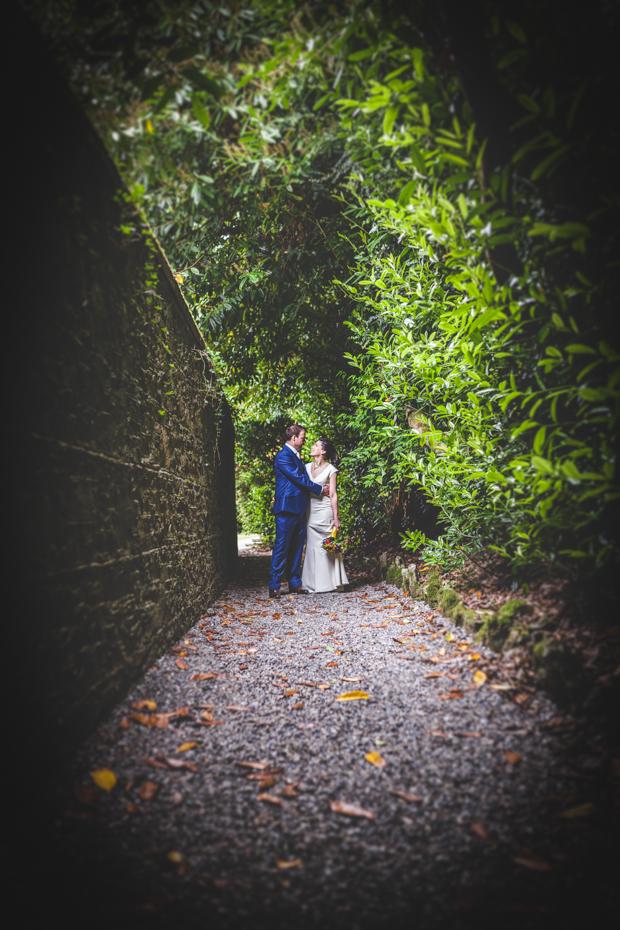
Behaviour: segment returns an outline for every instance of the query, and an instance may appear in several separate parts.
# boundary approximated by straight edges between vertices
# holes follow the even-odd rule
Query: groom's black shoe
[[[269,597],[270,599],[274,598],[278,598],[280,597],[280,593],[279,589],[269,589]]]
[[[291,586],[289,583],[289,593],[299,595],[305,595],[309,594],[309,591],[305,589],[301,586]]]

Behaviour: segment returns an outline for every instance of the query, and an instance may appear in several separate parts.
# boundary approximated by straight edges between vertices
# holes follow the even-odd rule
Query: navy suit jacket
[[[301,514],[307,509],[310,493],[317,495],[322,493],[322,486],[311,481],[301,460],[289,445],[285,445],[276,456],[275,463],[275,498],[272,510],[273,514],[285,513]]]

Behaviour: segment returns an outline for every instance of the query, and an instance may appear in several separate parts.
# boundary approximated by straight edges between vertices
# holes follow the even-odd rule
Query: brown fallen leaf
[[[317,684],[312,682],[306,681],[301,681],[296,684],[302,686],[317,687]]]
[[[200,715],[201,719],[208,722],[212,722],[214,718],[212,713],[209,711],[205,711]]]
[[[332,812],[354,817],[361,817],[369,819],[375,819],[374,813],[357,805],[342,801],[330,801],[330,808]]]
[[[283,806],[283,801],[279,798],[275,796],[265,793],[259,793],[257,796],[258,800],[266,802],[277,805]]]
[[[151,800],[157,793],[159,789],[159,785],[149,780],[146,780],[141,784],[137,790],[139,795],[142,800],[147,801]]]
[[[153,727],[162,729],[167,727],[170,719],[170,715],[166,714],[157,714],[153,715],[150,715],[148,719],[147,724],[149,727],[153,728]]]
[[[560,817],[566,819],[571,819],[584,818],[590,816],[594,810],[594,804],[590,802],[571,808],[559,814]]]
[[[73,791],[74,795],[79,803],[86,806],[90,805],[97,801],[99,797],[98,792],[93,788],[82,786],[74,786]]]
[[[358,682],[363,681],[366,679],[362,677],[340,677],[341,682],[342,681],[351,682]]]
[[[538,856],[534,857],[511,857],[513,862],[526,868],[538,871],[547,871],[551,870],[551,865],[545,860]]]
[[[283,870],[300,867],[302,864],[302,860],[299,858],[292,860],[286,860],[276,859],[276,864],[278,868]]]
[[[133,709],[138,711],[143,710],[147,710],[154,711],[157,706],[156,702],[151,700],[140,700],[142,701],[133,702],[131,705]]]
[[[282,793],[283,797],[296,797],[300,796],[300,792],[295,789],[302,783],[296,782],[288,785],[283,788]]]
[[[384,769],[386,765],[385,761],[378,751],[375,750],[365,755],[365,759],[371,764],[381,769]]]
[[[336,662],[328,662],[326,665],[326,667],[338,667],[340,663]]]
[[[292,705],[291,710],[296,710],[301,709],[305,706],[303,702],[301,702],[294,705]]]
[[[320,634],[323,636],[329,636],[333,635],[334,631],[330,631]]]
[[[268,777],[276,776],[281,774],[283,770],[282,768],[276,768],[274,769],[270,769],[259,773],[253,772],[247,775],[246,774],[246,779],[251,780],[259,780],[259,781]]]
[[[281,614],[279,613],[275,613],[272,615],[274,619],[281,619]]]
[[[445,732],[433,729],[430,729],[427,731],[433,735],[439,736],[445,738],[449,738],[447,734]]]
[[[515,765],[519,763],[522,759],[522,755],[516,752],[512,751],[506,751],[505,756],[506,762],[511,765]]]
[[[325,690],[330,689],[331,686],[329,684],[325,683],[322,683],[317,685],[317,688],[321,690]]]
[[[174,664],[179,668],[183,670],[188,670],[189,668],[188,664],[182,659],[178,658],[180,659],[176,659]]]
[[[463,737],[476,738],[481,738],[482,735],[481,732],[473,731],[462,731],[456,735]]]
[[[176,758],[172,757],[166,757],[166,761],[169,767],[176,769],[186,769],[193,772],[198,772],[198,766]]]
[[[125,810],[130,814],[134,814],[138,812],[139,810],[139,806],[133,803],[129,802],[125,804]]]
[[[471,831],[484,840],[490,840],[490,835],[484,826],[481,822],[473,822],[470,827]]]
[[[290,689],[285,691],[284,690],[283,695],[284,697],[288,697],[299,693],[298,689]]]
[[[401,790],[393,789],[390,793],[394,795],[398,796],[405,800],[409,802],[420,802],[423,800],[420,796],[410,794]]]
[[[247,706],[233,705],[226,705],[224,709],[240,712],[250,712],[251,708]]]
[[[91,777],[97,786],[107,792],[111,791],[117,783],[117,778],[113,771],[106,768],[102,768],[91,772]]]
[[[253,762],[239,761],[235,764],[242,767],[246,767],[259,770],[263,770],[269,768],[269,763],[266,761]]]
[[[190,680],[195,681],[201,681],[218,677],[218,675],[214,673],[197,673],[190,676]]]
[[[131,719],[146,726],[150,725],[149,724],[149,716],[144,714],[136,713],[131,713],[127,715],[128,719]]]
[[[444,677],[446,673],[431,673],[427,675],[424,677],[427,679],[434,679]]]
[[[276,783],[277,777],[272,775],[268,777],[262,777],[258,784],[259,791],[263,791],[266,789],[273,787]],[[248,776],[251,777],[257,777],[255,776]]]
[[[150,765],[157,768],[166,769],[167,767],[164,762],[147,757],[142,757],[142,761],[146,764]]]

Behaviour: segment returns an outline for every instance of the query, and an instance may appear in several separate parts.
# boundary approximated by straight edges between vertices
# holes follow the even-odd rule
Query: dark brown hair
[[[305,427],[297,424],[293,424],[286,428],[285,433],[286,441],[290,441],[291,438],[296,437],[302,432],[306,432]]]
[[[341,460],[340,459],[332,441],[326,437],[319,437],[318,442],[322,445],[326,459],[332,463],[336,468]]]

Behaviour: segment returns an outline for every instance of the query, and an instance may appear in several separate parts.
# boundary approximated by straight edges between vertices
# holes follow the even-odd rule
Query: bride
[[[332,441],[322,436],[309,451],[315,460],[306,465],[307,472],[313,482],[323,485],[329,482],[330,488],[330,496],[318,497],[311,494],[307,515],[307,536],[305,557],[302,574],[302,587],[313,593],[333,591],[349,583],[344,569],[342,553],[330,553],[321,548],[325,537],[329,536],[333,527],[339,529],[341,525],[338,515],[337,482],[337,466],[339,459]]]

